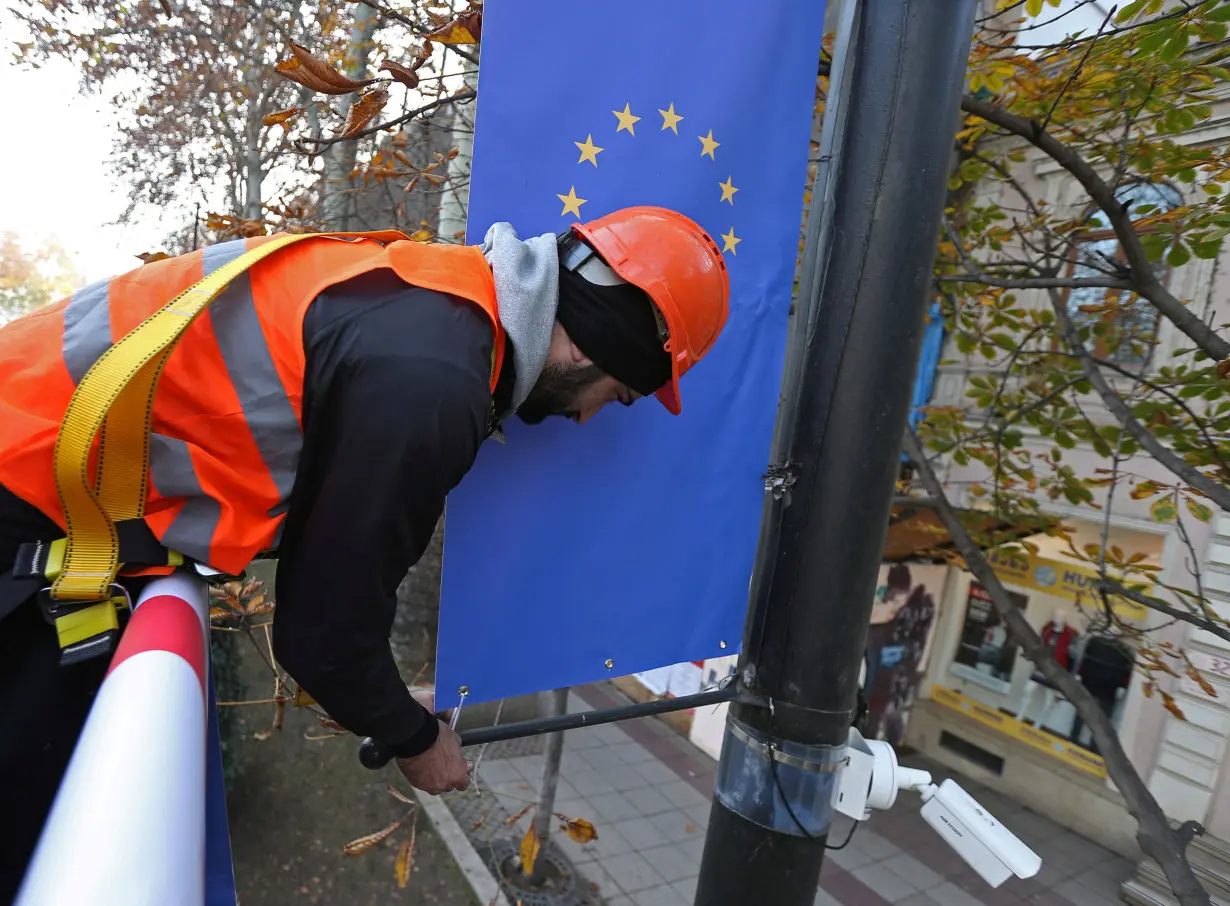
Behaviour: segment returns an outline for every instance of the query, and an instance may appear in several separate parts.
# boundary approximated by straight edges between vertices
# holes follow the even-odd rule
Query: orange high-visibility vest
[[[225,572],[238,573],[259,553],[275,545],[284,519],[302,448],[302,406],[305,359],[302,331],[305,314],[313,299],[326,288],[374,269],[389,268],[409,284],[470,300],[489,316],[495,338],[491,378],[492,391],[502,363],[504,343],[491,270],[479,248],[322,236],[290,245],[259,262],[232,283],[191,325],[171,354],[157,386],[153,407],[149,481],[144,520],[164,546]],[[220,266],[271,237],[258,237],[219,244],[196,252],[147,264],[126,274],[86,286],[72,296],[0,328],[0,483],[65,527],[53,471],[53,452],[59,428],[77,383],[103,352],[171,299]]]

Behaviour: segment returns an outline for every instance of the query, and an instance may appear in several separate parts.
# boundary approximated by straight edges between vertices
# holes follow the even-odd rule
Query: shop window
[[[1143,369],[1149,362],[1158,326],[1158,312],[1150,302],[1128,291],[1103,287],[1078,287],[1069,290],[1066,299],[1068,311],[1077,327],[1090,326],[1094,331],[1089,344],[1094,355],[1132,369]],[[1070,266],[1071,275],[1077,277],[1095,277],[1108,274],[1126,265],[1120,244],[1103,212],[1096,208],[1089,215],[1086,229],[1073,249]],[[1182,204],[1182,198],[1177,190],[1163,183],[1134,183],[1121,187],[1116,193],[1117,200],[1126,207],[1134,221],[1166,212]],[[1157,277],[1165,282],[1169,272],[1163,260],[1154,264]],[[1141,235],[1151,232],[1147,223],[1136,227]]]

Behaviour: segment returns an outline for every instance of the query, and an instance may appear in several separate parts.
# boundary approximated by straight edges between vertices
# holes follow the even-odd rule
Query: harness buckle
[[[60,650],[60,665],[64,666],[112,653],[119,636],[119,611],[125,609],[131,610],[131,599],[127,590],[119,584],[110,584],[109,597],[102,600],[62,600],[52,597],[50,585],[37,594],[38,603],[46,621],[56,628]]]

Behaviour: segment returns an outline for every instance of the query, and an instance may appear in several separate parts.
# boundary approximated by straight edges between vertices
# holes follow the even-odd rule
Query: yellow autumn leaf
[[[520,846],[520,857],[523,873],[528,876],[533,873],[536,860],[539,853],[541,842],[535,833],[531,824],[522,839]]]
[[[395,871],[398,887],[403,889],[407,886],[413,866],[413,862],[416,828],[412,827],[410,836],[402,845],[398,851],[395,863]]]
[[[402,825],[402,820],[398,820],[379,831],[353,840],[343,846],[342,850],[344,855],[353,856],[362,854],[370,850],[386,839]]]
[[[568,819],[561,827],[571,839],[581,844],[586,844],[599,838],[593,823],[585,819],[578,818],[576,819]]]

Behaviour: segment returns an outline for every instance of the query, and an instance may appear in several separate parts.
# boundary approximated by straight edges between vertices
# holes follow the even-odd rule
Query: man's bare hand
[[[465,791],[469,785],[469,766],[462,754],[459,736],[445,724],[441,723],[437,740],[431,748],[417,756],[397,759],[398,767],[411,785],[425,792],[437,795],[452,791]]]
[[[413,698],[430,713],[435,714],[436,717],[447,723],[452,715],[452,710],[448,709],[440,713],[436,713],[435,708],[435,697],[434,688],[414,686],[407,686]]]

